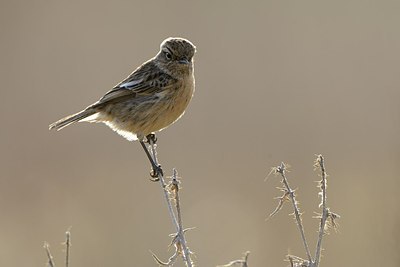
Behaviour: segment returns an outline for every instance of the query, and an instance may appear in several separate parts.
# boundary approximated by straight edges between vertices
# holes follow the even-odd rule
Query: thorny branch
[[[285,174],[286,168],[285,164],[282,162],[280,166],[276,167],[276,172],[280,174],[282,177],[282,183],[284,184],[286,191],[290,198],[293,206],[295,218],[300,232],[304,247],[306,251],[307,257],[310,263],[311,261],[312,263],[312,259],[310,251],[308,244],[306,240],[304,229],[301,218],[301,214],[299,210],[295,196],[295,191],[290,188],[288,181]]]
[[[316,247],[314,267],[319,266],[322,248],[322,240],[324,235],[326,231],[326,227],[329,226],[333,227],[336,231],[336,224],[335,219],[341,217],[337,214],[331,212],[327,206],[327,175],[325,167],[325,161],[323,155],[318,155],[314,166],[318,168],[319,166],[321,173],[321,181],[319,182],[321,201],[320,206],[322,210],[322,214],[320,216],[320,226],[318,235],[318,239]]]
[[[67,230],[66,233],[66,239],[64,243],[63,243],[66,247],[66,254],[65,263],[65,267],[67,267],[69,266],[70,248],[71,244],[70,239],[71,235],[70,230]],[[48,261],[47,264],[48,267],[55,267],[55,263],[52,254],[51,254],[49,245],[46,241],[44,244],[44,249],[45,249]]]
[[[167,184],[163,174],[159,172],[159,179],[167,204],[170,215],[177,232],[171,236],[174,236],[171,245],[175,245],[175,253],[169,258],[168,262],[164,262],[159,259],[154,253],[152,253],[153,257],[160,266],[171,266],[175,263],[178,256],[181,255],[187,267],[192,267],[193,263],[191,259],[191,254],[193,254],[189,249],[185,237],[185,232],[191,229],[183,229],[182,224],[182,219],[180,206],[179,189],[179,181],[177,176],[177,172],[174,168],[173,172],[172,181]],[[156,145],[153,140],[149,140],[151,151],[151,155],[153,159],[155,164],[159,166],[157,156]],[[174,201],[175,205],[176,215],[172,203]]]
[[[321,197],[321,202],[319,206],[323,212],[316,217],[321,220],[320,221],[317,243],[315,251],[315,259],[312,258],[305,235],[303,225],[301,219],[301,214],[298,207],[295,194],[295,191],[290,188],[286,175],[287,167],[283,162],[280,166],[273,168],[271,172],[281,175],[284,188],[277,188],[284,193],[281,197],[278,197],[279,201],[278,205],[274,211],[270,214],[269,218],[273,217],[277,213],[281,210],[285,202],[291,200],[294,210],[294,214],[306,252],[308,260],[292,255],[288,255],[287,259],[292,267],[318,267],[320,262],[322,247],[322,240],[327,228],[331,227],[336,230],[337,226],[336,219],[341,217],[338,214],[331,212],[327,206],[327,176],[324,159],[322,155],[317,155],[314,167],[321,169],[321,181],[319,181],[319,186],[320,190],[319,194]]]

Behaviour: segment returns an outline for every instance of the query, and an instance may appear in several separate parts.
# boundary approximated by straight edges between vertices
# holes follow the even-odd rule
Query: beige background
[[[331,233],[324,241],[323,266],[399,266],[400,214],[398,192],[399,185],[398,168],[400,157],[400,72],[400,30],[399,1],[223,1],[117,1],[3,0],[0,4],[1,137],[0,142],[0,266],[44,266],[46,260],[42,245],[45,240],[49,241],[59,267],[63,264],[62,242],[64,231],[72,225],[71,266],[155,266],[149,250],[167,260],[169,235],[173,230],[159,186],[148,181],[150,166],[138,143],[129,143],[103,125],[78,124],[59,132],[48,132],[48,124],[92,103],[140,64],[156,54],[161,41],[170,35],[189,38],[198,48],[196,59],[196,94],[185,116],[174,126],[159,134],[159,157],[167,174],[176,166],[183,179],[182,203],[185,227],[198,227],[187,235],[190,248],[197,253],[197,266],[215,266],[240,257],[244,251],[251,250],[249,266],[287,266],[283,259],[288,252],[305,257],[289,205],[272,220],[264,221],[276,204],[278,178],[263,181],[271,167],[285,161],[291,165],[290,182],[297,188],[307,235],[313,249],[318,222],[311,218],[318,207],[317,189],[314,181],[318,178],[312,167],[316,152],[325,154],[329,175],[329,206],[341,216],[339,234]]]

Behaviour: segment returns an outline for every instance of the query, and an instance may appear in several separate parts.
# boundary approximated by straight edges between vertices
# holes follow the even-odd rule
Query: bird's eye
[[[172,59],[172,55],[168,52],[164,52],[165,54],[166,59],[171,60]]]

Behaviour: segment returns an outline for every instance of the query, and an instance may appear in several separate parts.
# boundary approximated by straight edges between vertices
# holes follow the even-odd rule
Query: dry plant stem
[[[183,230],[175,215],[173,208],[172,202],[166,189],[166,183],[163,174],[159,174],[159,180],[165,197],[170,215],[170,216],[178,234],[182,248],[184,256],[184,259],[187,267],[191,267],[193,266],[192,261],[190,257],[190,253],[188,248],[186,244],[186,241],[184,235]],[[150,145],[153,159],[156,166],[158,166],[159,165],[155,145],[152,139],[150,139]],[[178,210],[178,215],[180,219],[180,208],[176,210]],[[177,201],[178,208],[179,206],[179,201]]]
[[[175,184],[176,188],[175,197],[176,203],[176,207],[178,219],[178,228],[179,226],[178,234],[183,247],[187,249],[183,249],[184,256],[186,260],[187,261],[191,262],[190,256],[190,252],[187,248],[186,242],[184,235],[184,230],[182,224],[182,219],[180,205],[179,191],[179,187],[177,179],[177,172],[175,168],[173,170],[173,183]]]
[[[65,266],[68,267],[69,267],[69,263],[70,249],[71,244],[70,239],[71,235],[69,229],[66,233],[66,242],[65,240],[66,251]]]
[[[48,260],[48,266],[51,267],[55,267],[55,263],[54,262],[53,257],[50,251],[49,245],[46,241],[44,244],[44,248],[45,248]]]
[[[228,267],[235,266],[244,267],[248,267],[248,257],[250,253],[251,252],[247,251],[244,253],[244,257],[241,258],[243,259],[237,260],[232,261],[227,264],[223,265],[219,265],[216,267]]]
[[[180,232],[182,231],[183,233],[182,220],[180,206],[179,189],[179,187],[177,183],[177,172],[175,168],[173,170],[173,183],[175,184],[176,188],[175,196],[176,202],[176,207],[178,218],[178,224]]]
[[[283,180],[282,180],[289,194],[294,210],[295,216],[297,223],[306,252],[309,262],[311,263],[313,262],[308,244],[306,240],[306,239],[303,226],[300,215],[299,209],[296,202],[294,194],[294,192],[290,187],[287,180],[285,173],[285,166],[283,162],[282,162],[280,166],[277,168],[277,172],[278,172],[282,175]]]
[[[160,173],[159,177],[163,192],[166,199],[169,212],[173,223],[177,231],[179,231],[179,225],[177,221],[177,219],[173,210],[172,204],[167,191],[166,189],[166,185],[164,177]],[[154,161],[155,165],[159,165],[157,157],[157,153],[155,147],[155,145],[151,139],[150,142],[150,143],[153,161]]]
[[[325,231],[325,225],[328,217],[327,198],[326,189],[327,185],[326,180],[326,172],[324,163],[324,159],[322,155],[319,155],[317,159],[317,163],[319,164],[321,171],[322,181],[321,179],[322,203],[322,213],[318,238],[316,249],[314,267],[318,267],[319,265],[322,247],[322,241]]]

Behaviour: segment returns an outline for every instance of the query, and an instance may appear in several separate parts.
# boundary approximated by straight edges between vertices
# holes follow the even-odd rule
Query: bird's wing
[[[90,107],[98,107],[108,103],[117,101],[121,101],[125,98],[136,98],[153,95],[169,87],[175,80],[174,78],[162,71],[151,61],[149,61],[137,69],[133,72],[125,79],[118,84],[111,90],[106,93],[100,100]]]

